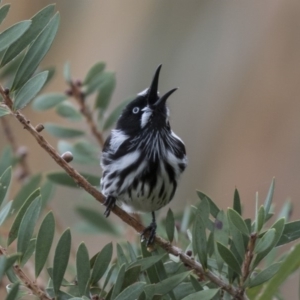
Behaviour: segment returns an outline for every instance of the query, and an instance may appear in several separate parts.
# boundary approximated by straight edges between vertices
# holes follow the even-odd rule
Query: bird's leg
[[[152,221],[149,226],[145,228],[141,235],[141,236],[143,240],[145,235],[148,231],[149,232],[149,236],[147,240],[147,246],[153,244],[155,238],[156,230],[157,226],[155,218],[155,214],[156,213],[152,212]]]
[[[107,196],[105,201],[104,204],[106,207],[106,211],[105,209],[104,216],[107,218],[110,214],[111,210],[115,207],[116,199],[115,197],[111,196]]]

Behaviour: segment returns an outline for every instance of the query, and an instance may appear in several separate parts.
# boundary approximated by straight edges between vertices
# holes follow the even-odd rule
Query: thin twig
[[[63,168],[70,177],[81,187],[91,195],[99,202],[103,205],[105,198],[95,187],[90,185],[88,181],[63,159],[56,151],[51,144],[49,144],[43,136],[37,132],[35,128],[31,125],[29,120],[27,120],[25,116],[18,111],[14,112],[12,109],[12,101],[9,96],[5,94],[3,89],[0,85],[0,94],[3,96],[5,103],[17,119],[31,135],[35,138],[37,142],[53,159],[59,166]],[[195,261],[195,258],[190,257],[179,248],[172,245],[167,241],[158,236],[157,235],[154,242],[169,253],[179,257],[181,261],[192,269],[201,274],[234,297],[234,299],[241,300],[248,300],[247,296],[243,293],[242,295],[239,289],[225,282],[211,271],[207,269],[205,270],[199,262]],[[145,229],[143,225],[141,224],[134,218],[128,214],[116,205],[111,211],[115,214],[127,224],[135,229],[138,233],[142,233]]]
[[[75,83],[72,80],[70,83],[70,94],[75,98],[78,103],[80,107],[80,111],[85,118],[86,122],[89,127],[91,132],[99,144],[102,149],[104,145],[104,139],[101,132],[97,129],[97,127],[93,119],[93,116],[89,108],[86,104],[85,97],[84,93],[81,91],[79,82]]]
[[[13,269],[14,272],[22,282],[34,295],[38,297],[42,300],[51,300],[51,298],[35,283],[37,282],[32,281],[29,277],[22,269],[18,264],[14,264],[12,269]],[[1,245],[0,247],[0,255],[8,256],[7,255],[6,251]]]

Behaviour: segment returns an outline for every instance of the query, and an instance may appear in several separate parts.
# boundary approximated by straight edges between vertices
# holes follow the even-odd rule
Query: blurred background
[[[225,209],[232,204],[234,189],[238,188],[244,208],[245,217],[254,217],[255,191],[259,192],[260,204],[264,201],[273,175],[276,179],[274,202],[277,213],[285,200],[290,199],[294,205],[292,219],[299,219],[300,211],[300,129],[300,40],[299,36],[300,20],[300,2],[295,0],[285,1],[187,1],[140,1],[136,0],[118,1],[91,1],[67,0],[58,2],[56,6],[61,15],[61,22],[56,40],[43,62],[43,66],[56,66],[56,76],[44,92],[63,92],[67,87],[63,78],[63,66],[66,61],[70,62],[73,77],[83,79],[88,69],[97,61],[106,61],[108,70],[116,72],[117,84],[110,110],[127,98],[147,88],[158,64],[163,63],[159,89],[163,93],[175,87],[180,88],[169,100],[172,128],[185,142],[189,160],[189,165],[183,176],[174,200],[169,206],[175,211],[198,200],[194,190],[199,189],[212,197],[220,207]],[[22,131],[20,125],[10,119],[10,123],[21,144],[31,149],[28,158],[32,172],[58,169],[55,163],[36,145],[28,134]],[[72,227],[78,216],[71,210],[75,203],[84,204],[82,199],[77,199],[76,192],[64,189],[57,193],[54,202],[54,208],[63,221],[64,227]],[[4,27],[30,17],[52,1],[44,0],[19,1],[13,0],[9,16],[5,21]],[[25,113],[33,123],[49,121],[58,123],[60,119],[53,112],[37,114],[28,106]],[[298,284],[292,284],[299,279],[295,276],[286,283],[285,295],[292,299],[296,299]],[[95,237],[79,236],[78,241],[84,239],[90,247],[102,247],[107,237],[100,238],[95,246]],[[0,131],[0,150],[7,144],[4,134]],[[100,166],[89,167],[89,173],[100,174]],[[57,141],[46,133],[45,137],[55,146]],[[165,215],[167,208],[160,213]]]

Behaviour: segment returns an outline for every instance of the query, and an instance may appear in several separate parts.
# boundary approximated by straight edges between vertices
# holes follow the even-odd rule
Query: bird
[[[105,198],[106,209],[104,213],[105,217],[109,216],[116,203],[126,211],[132,213],[152,213],[152,221],[141,234],[142,240],[146,239],[147,247],[154,243],[157,226],[155,212],[165,206],[173,199],[180,176],[187,166],[187,158],[184,142],[172,131],[169,120],[169,109],[166,102],[170,95],[175,92],[177,88],[172,89],[161,96],[158,91],[159,76],[162,65],[158,65],[153,78],[150,87],[137,94],[136,98],[126,105],[118,119],[115,127],[105,141],[101,158],[102,175],[101,182],[101,190]],[[148,239],[144,238],[148,232]]]

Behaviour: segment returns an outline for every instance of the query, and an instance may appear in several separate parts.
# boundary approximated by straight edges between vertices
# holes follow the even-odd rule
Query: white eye
[[[139,111],[140,110],[139,107],[134,107],[132,111],[134,114],[137,114]]]

